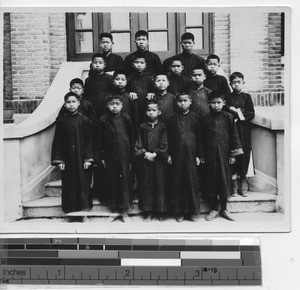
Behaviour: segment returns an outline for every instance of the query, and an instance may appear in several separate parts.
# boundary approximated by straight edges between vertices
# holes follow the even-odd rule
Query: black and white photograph
[[[1,199],[1,231],[7,233],[171,233],[206,233],[289,232],[291,211],[290,166],[290,30],[291,10],[287,7],[197,7],[137,7],[12,8],[2,8],[3,56],[3,188]]]

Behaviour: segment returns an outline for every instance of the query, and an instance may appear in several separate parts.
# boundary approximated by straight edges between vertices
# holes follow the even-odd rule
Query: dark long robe
[[[74,211],[78,211],[90,208],[92,205],[92,200],[89,193],[90,183],[90,169],[84,169],[84,161],[93,161],[94,156],[93,143],[89,119],[78,112],[76,115],[66,114],[56,119],[56,127],[52,147],[51,164],[56,165],[61,163],[65,163],[65,170],[61,171],[62,181],[62,210],[67,213]]]
[[[190,91],[190,95],[192,99],[192,103],[190,107],[190,110],[197,114],[199,118],[209,113],[209,102],[208,97],[211,90],[203,86],[202,88],[198,89],[191,89]]]
[[[138,186],[140,190],[140,194],[139,205],[142,211],[146,211],[165,212],[167,207],[166,202],[166,180],[167,150],[168,144],[165,124],[159,122],[156,124],[144,123],[140,126],[138,134],[138,139],[136,143],[136,155],[138,156],[137,169]],[[154,161],[150,161],[144,158],[144,152],[149,152],[157,154]]]
[[[206,78],[203,83],[205,87],[206,87],[212,90],[218,92],[226,97],[227,97],[230,95],[231,91],[227,80],[224,76],[220,75],[217,75],[217,74],[213,76],[209,74],[207,74]]]
[[[179,54],[168,58],[163,62],[163,69],[164,73],[168,73],[170,71],[170,67],[174,58],[179,59],[181,60],[184,67],[183,71],[185,76],[190,77],[192,72],[193,67],[200,67],[204,69],[205,69],[205,59],[198,55],[191,53],[190,53],[183,52]]]
[[[251,96],[247,93],[241,92],[238,94],[234,92],[226,99],[226,105],[229,110],[229,112],[233,114],[234,118],[237,119],[236,124],[243,150],[244,154],[237,157],[237,161],[233,168],[233,173],[237,173],[241,178],[245,178],[247,173],[250,159],[251,147],[251,125],[250,120],[253,119],[255,114],[253,102]],[[237,113],[229,109],[230,105],[236,108],[240,108],[246,120],[240,120]]]
[[[182,74],[179,76],[175,74],[171,73],[168,74],[169,82],[170,83],[167,89],[168,92],[174,95],[178,94],[176,93],[181,93],[183,92],[188,93],[191,87],[192,83],[191,79]]]
[[[175,214],[196,214],[199,207],[199,197],[198,182],[196,162],[196,157],[198,156],[199,132],[197,115],[191,111],[186,114],[177,113],[170,117],[167,123],[168,148],[168,152],[172,159],[172,164],[171,168],[172,172],[172,183],[171,196],[173,205]]]
[[[147,50],[142,51],[138,50],[136,50],[136,51],[126,56],[124,60],[124,69],[127,76],[128,77],[129,77],[136,72],[135,71],[132,66],[133,60],[134,62],[135,57],[138,57],[145,58],[147,65],[145,69],[145,73],[148,77],[152,78],[156,75],[160,73],[161,73],[162,69],[161,61],[159,57],[156,53],[151,52]]]
[[[106,65],[104,69],[105,72],[109,72],[114,71],[118,69],[123,69],[123,58],[119,55],[112,53],[111,53],[107,56],[103,54]]]
[[[173,115],[176,109],[176,98],[173,94],[167,93],[164,95],[162,95],[158,93],[156,93],[154,99],[157,100],[161,113],[158,117],[159,122],[166,123],[169,117]]]
[[[113,79],[111,75],[104,73],[100,74],[95,71],[96,70],[90,69],[89,73],[89,77],[85,80],[85,88],[84,86],[85,91],[83,97],[85,99],[94,105],[96,113],[96,118],[99,119],[103,114],[107,113],[107,109],[106,102],[105,100],[107,95],[112,89],[112,85]]]
[[[221,210],[225,210],[227,205],[227,197],[230,193],[230,187],[231,173],[229,165],[229,160],[231,156],[236,156],[242,154],[242,149],[236,126],[233,117],[230,113],[222,111],[218,113],[212,111],[200,120],[201,134],[201,156],[205,158],[204,174],[204,194],[212,209],[218,210],[218,197],[219,195],[221,206]]]
[[[117,118],[110,113],[104,115],[100,118],[99,131],[99,141],[100,159],[106,161],[106,167],[108,183],[108,200],[112,211],[124,212],[129,211],[131,190],[132,186],[131,183],[130,164],[132,160],[134,152],[134,146],[132,122],[129,115],[121,113]]]

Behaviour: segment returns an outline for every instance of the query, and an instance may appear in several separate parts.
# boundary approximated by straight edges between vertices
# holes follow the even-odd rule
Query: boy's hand
[[[155,158],[157,155],[158,154],[154,153],[146,152],[144,156],[144,158],[148,160],[153,162]]]
[[[148,93],[146,97],[149,101],[150,100],[154,98],[155,94],[153,93]]]
[[[106,165],[105,160],[102,160],[100,161],[103,167],[106,168]]]
[[[129,163],[129,169],[131,172],[132,168],[132,163]]]
[[[129,96],[131,100],[138,99],[137,93],[131,92],[130,91]]]
[[[87,161],[85,161],[84,164],[84,169],[88,169],[92,164],[91,162]]]
[[[61,171],[65,170],[65,164],[64,163],[60,163],[58,166],[60,170],[63,170]]]
[[[203,156],[201,159],[200,157],[200,162],[201,164],[205,164],[205,158]]]
[[[230,157],[229,162],[230,166],[231,165],[235,164],[236,158],[234,157]]]
[[[196,165],[199,166],[200,164],[200,160],[197,156],[196,158]]]
[[[168,156],[167,162],[171,165],[172,165],[172,160],[171,156]]]

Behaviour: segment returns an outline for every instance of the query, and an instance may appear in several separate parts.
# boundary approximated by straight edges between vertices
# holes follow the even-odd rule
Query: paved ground
[[[163,233],[206,233],[239,232],[286,232],[290,230],[290,220],[288,216],[280,213],[238,213],[231,214],[235,221],[229,221],[219,217],[209,222],[204,219],[206,215],[200,215],[197,222],[193,222],[185,220],[179,224],[174,218],[168,218],[162,222],[155,219],[146,223],[140,215],[132,216],[129,222],[124,223],[120,220],[112,221],[107,217],[92,217],[86,218],[84,222],[68,222],[63,218],[37,219],[23,220],[2,224],[0,228],[0,232],[5,233],[16,233],[20,232],[29,233],[63,233],[70,234],[74,233],[81,234],[88,234],[119,233],[124,234],[128,233],[132,234],[139,233]]]

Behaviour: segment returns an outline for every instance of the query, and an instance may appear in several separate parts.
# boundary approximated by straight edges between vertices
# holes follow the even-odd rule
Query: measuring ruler
[[[260,248],[258,239],[128,239],[74,238],[11,238],[7,239],[0,239],[0,284],[66,284],[95,285],[99,284],[110,285],[262,285]]]

